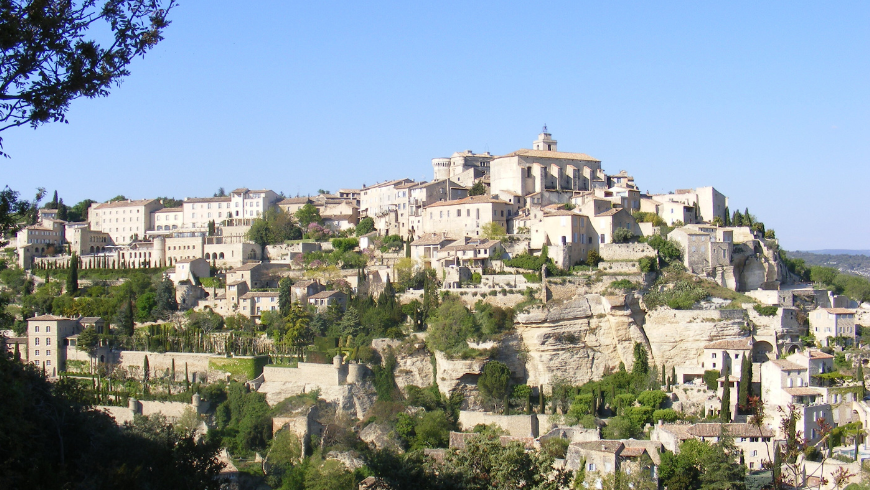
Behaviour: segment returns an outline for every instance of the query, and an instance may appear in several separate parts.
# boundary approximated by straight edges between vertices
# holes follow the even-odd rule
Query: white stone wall
[[[646,243],[626,243],[622,244],[612,243],[599,245],[599,254],[605,261],[624,260],[638,260],[644,257],[655,257],[656,251]]]

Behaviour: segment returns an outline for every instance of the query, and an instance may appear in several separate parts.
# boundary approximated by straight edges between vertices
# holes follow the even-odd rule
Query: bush
[[[480,273],[474,272],[472,275],[471,279],[471,283],[474,284],[480,284],[482,281],[482,276]]]
[[[646,273],[653,272],[657,270],[657,259],[654,257],[642,257],[639,261],[639,266],[642,272]]]
[[[678,421],[682,418],[682,414],[673,409],[667,408],[669,409],[659,409],[654,411],[652,417],[654,422],[661,421],[670,423]]]
[[[660,235],[654,235],[647,240],[648,245],[657,251],[660,257],[667,262],[678,260],[682,257],[682,252],[679,245],[675,241],[667,240]]]
[[[680,280],[674,283],[673,287],[660,291],[651,291],[645,295],[643,299],[648,309],[650,310],[662,305],[666,305],[673,309],[691,309],[695,303],[704,299],[708,296],[708,292],[704,289],[688,281]]]
[[[634,238],[634,234],[630,230],[626,228],[619,228],[614,231],[613,236],[613,243],[624,243],[628,242]]]
[[[541,441],[541,451],[549,456],[549,457],[563,459],[566,457],[569,441],[562,438],[552,437]]]
[[[775,316],[778,310],[778,306],[764,306],[756,304],[754,305],[754,309],[759,315],[764,316]]]
[[[637,284],[632,282],[627,279],[622,279],[620,280],[611,282],[609,288],[616,290],[631,291],[637,289]]]
[[[667,398],[667,394],[660,390],[649,390],[643,392],[638,395],[638,402],[642,405],[654,409],[658,409]]]

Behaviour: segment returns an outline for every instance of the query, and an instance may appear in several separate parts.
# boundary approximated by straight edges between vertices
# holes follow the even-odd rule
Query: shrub
[[[659,408],[663,402],[667,399],[667,395],[663,391],[659,390],[648,390],[643,392],[638,395],[638,401],[641,405],[652,408],[654,410]]]
[[[657,270],[657,259],[654,257],[642,257],[639,261],[639,266],[642,272],[646,273],[649,272],[653,272]]]
[[[619,228],[614,231],[613,236],[613,243],[625,243],[633,239],[634,235],[629,229],[625,228]]]
[[[480,284],[482,280],[482,276],[480,273],[474,272],[472,275],[471,279],[471,283],[476,284]]]
[[[778,306],[764,306],[756,304],[754,305],[754,309],[759,315],[764,316],[775,316],[778,310]]]
[[[627,279],[622,279],[616,281],[612,281],[609,287],[612,289],[617,290],[629,291],[637,289],[637,285]]]
[[[661,420],[661,421],[670,423],[678,421],[682,418],[682,414],[673,409],[667,408],[669,409],[658,409],[653,412],[653,422]]]
[[[644,301],[648,309],[652,309],[662,305],[666,305],[673,309],[691,309],[695,303],[707,297],[708,293],[706,290],[688,281],[680,280],[675,282],[671,288],[660,291],[651,291],[644,296]]]

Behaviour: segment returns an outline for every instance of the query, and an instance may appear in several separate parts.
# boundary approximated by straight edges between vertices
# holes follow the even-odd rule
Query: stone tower
[[[434,180],[441,180],[446,179],[450,177],[450,172],[451,158],[432,158],[432,164],[434,172]]]
[[[557,151],[557,140],[552,139],[552,135],[548,132],[546,124],[543,126],[542,133],[538,135],[538,139],[533,142],[533,150],[552,151]]]

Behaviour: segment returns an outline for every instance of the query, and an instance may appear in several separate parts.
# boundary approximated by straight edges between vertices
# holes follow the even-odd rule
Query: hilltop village
[[[466,150],[432,160],[433,180],[421,183],[407,178],[289,198],[273,190],[240,188],[206,197],[113,200],[69,208],[55,197],[7,241],[0,269],[8,329],[2,338],[9,353],[42,371],[50,380],[80,380],[95,406],[123,425],[143,416],[163,416],[222,442],[225,474],[240,488],[256,484],[279,488],[300,461],[317,458],[319,470],[365,488],[389,488],[366,459],[367,451],[422,452],[425,467],[444,474],[467,452],[492,440],[495,447],[516,448],[547,468],[544,480],[557,486],[612,488],[698,488],[712,477],[743,485],[839,488],[862,479],[862,461],[870,456],[863,432],[870,410],[865,399],[865,326],[870,325],[870,299],[853,278],[787,258],[771,228],[711,186],[645,194],[627,170],[608,174],[600,160],[583,153],[562,152],[545,126],[531,147],[500,156]],[[732,463],[728,472],[712,470],[715,458]],[[694,474],[680,470],[682,464],[711,470]]]

